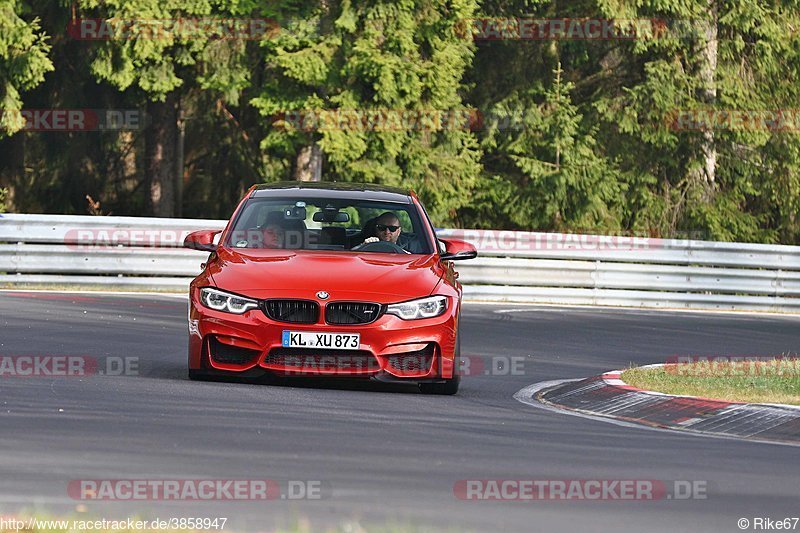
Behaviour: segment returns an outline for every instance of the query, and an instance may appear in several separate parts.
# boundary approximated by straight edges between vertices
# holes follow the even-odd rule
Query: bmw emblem
[[[325,300],[329,298],[329,293],[325,291],[320,291],[316,293],[316,295],[317,297],[322,300]]]

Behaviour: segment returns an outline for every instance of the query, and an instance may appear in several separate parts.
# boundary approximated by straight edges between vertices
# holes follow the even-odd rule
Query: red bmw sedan
[[[283,376],[318,376],[345,377],[417,384],[423,393],[454,394],[458,391],[459,323],[462,293],[452,261],[477,257],[476,249],[464,241],[438,239],[428,216],[416,195],[411,191],[374,185],[333,183],[285,182],[253,186],[243,198],[225,229],[193,232],[184,241],[186,247],[211,253],[202,271],[190,285],[188,377],[196,380],[224,376],[256,377],[268,373]]]

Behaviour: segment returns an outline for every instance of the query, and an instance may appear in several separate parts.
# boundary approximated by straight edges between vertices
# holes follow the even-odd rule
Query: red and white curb
[[[586,379],[543,382],[532,385],[517,392],[513,397],[520,402],[554,411],[615,423],[620,425],[686,432],[708,436],[746,439],[752,441],[800,445],[800,407],[780,404],[753,404],[732,402],[692,396],[673,395],[640,389],[628,385],[621,377],[625,370],[614,370]],[[640,368],[656,368],[664,365],[658,364]]]

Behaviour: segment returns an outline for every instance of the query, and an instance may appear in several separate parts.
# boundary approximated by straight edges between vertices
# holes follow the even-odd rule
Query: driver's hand
[[[379,238],[375,237],[370,237],[366,239],[365,238],[364,244],[376,242],[379,242]]]

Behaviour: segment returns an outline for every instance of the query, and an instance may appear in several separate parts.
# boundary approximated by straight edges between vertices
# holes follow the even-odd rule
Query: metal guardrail
[[[443,230],[438,230],[441,238],[459,238],[476,244],[480,257],[457,264],[467,299],[518,302],[649,307],[800,312],[800,247],[652,238],[480,230]],[[179,248],[186,234],[199,229],[223,229],[226,221],[213,220],[11,214],[0,216],[0,285],[32,284],[50,286],[87,285],[112,289],[185,290],[206,256],[200,252]]]

